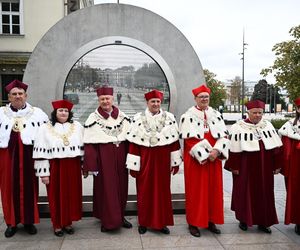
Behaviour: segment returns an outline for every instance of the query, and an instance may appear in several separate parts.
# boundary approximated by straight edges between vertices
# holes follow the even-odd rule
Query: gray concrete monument
[[[35,106],[39,106],[49,114],[51,110],[50,102],[55,99],[62,99],[65,82],[72,67],[82,56],[93,50],[102,46],[117,44],[127,45],[135,48],[150,56],[161,68],[165,75],[169,85],[170,95],[169,111],[174,113],[178,118],[190,106],[194,103],[192,96],[191,89],[199,85],[205,81],[201,64],[196,53],[187,39],[177,28],[164,18],[146,9],[130,5],[109,3],[97,5],[79,10],[67,16],[61,20],[48,31],[40,41],[32,53],[26,68],[23,81],[30,84],[29,93],[29,102]]]

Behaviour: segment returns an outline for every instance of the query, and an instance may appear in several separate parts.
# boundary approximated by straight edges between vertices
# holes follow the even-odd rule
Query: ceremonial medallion
[[[23,124],[22,119],[18,118],[15,118],[15,121],[13,126],[12,129],[14,132],[20,132],[23,128]]]
[[[150,137],[150,144],[152,145],[156,145],[158,142],[158,138],[156,137]]]
[[[70,143],[66,135],[64,135],[62,136],[63,142],[63,144],[66,146],[68,146]]]

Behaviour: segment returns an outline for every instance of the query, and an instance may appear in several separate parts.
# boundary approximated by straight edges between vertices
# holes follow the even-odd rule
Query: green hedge
[[[290,119],[272,119],[271,122],[273,125],[275,129],[279,129]]]

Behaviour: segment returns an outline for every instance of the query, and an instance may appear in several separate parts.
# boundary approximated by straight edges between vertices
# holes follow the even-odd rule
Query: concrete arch
[[[61,20],[48,31],[40,41],[33,52],[28,62],[25,72],[23,80],[31,85],[28,90],[30,103],[43,109],[49,114],[51,108],[49,104],[52,100],[62,98],[63,94],[63,89],[65,80],[74,63],[85,54],[98,47],[111,44],[115,44],[120,41],[125,45],[131,46],[141,50],[152,57],[160,66],[164,72],[169,83],[170,91],[170,110],[178,117],[190,106],[193,104],[191,89],[205,81],[201,64],[195,52],[190,44],[183,34],[172,24],[160,16],[148,10],[134,6],[122,4],[100,4],[74,12]]]

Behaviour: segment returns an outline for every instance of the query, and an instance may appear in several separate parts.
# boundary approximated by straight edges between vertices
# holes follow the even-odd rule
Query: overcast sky
[[[269,66],[273,64],[275,56],[271,48],[277,43],[291,39],[288,32],[291,28],[300,24],[300,0],[193,0],[120,0],[120,3],[133,5],[148,9],[158,14],[166,19],[176,26],[187,38],[197,53],[203,67],[216,74],[218,80],[224,81],[232,79],[236,76],[242,76],[242,63],[241,58],[242,46],[243,28],[245,31],[245,41],[248,45],[245,51],[245,81],[257,81],[263,77],[260,74],[261,69]],[[117,3],[117,1],[94,0],[94,4],[105,3]],[[269,83],[274,83],[274,78],[270,76],[266,78]]]

